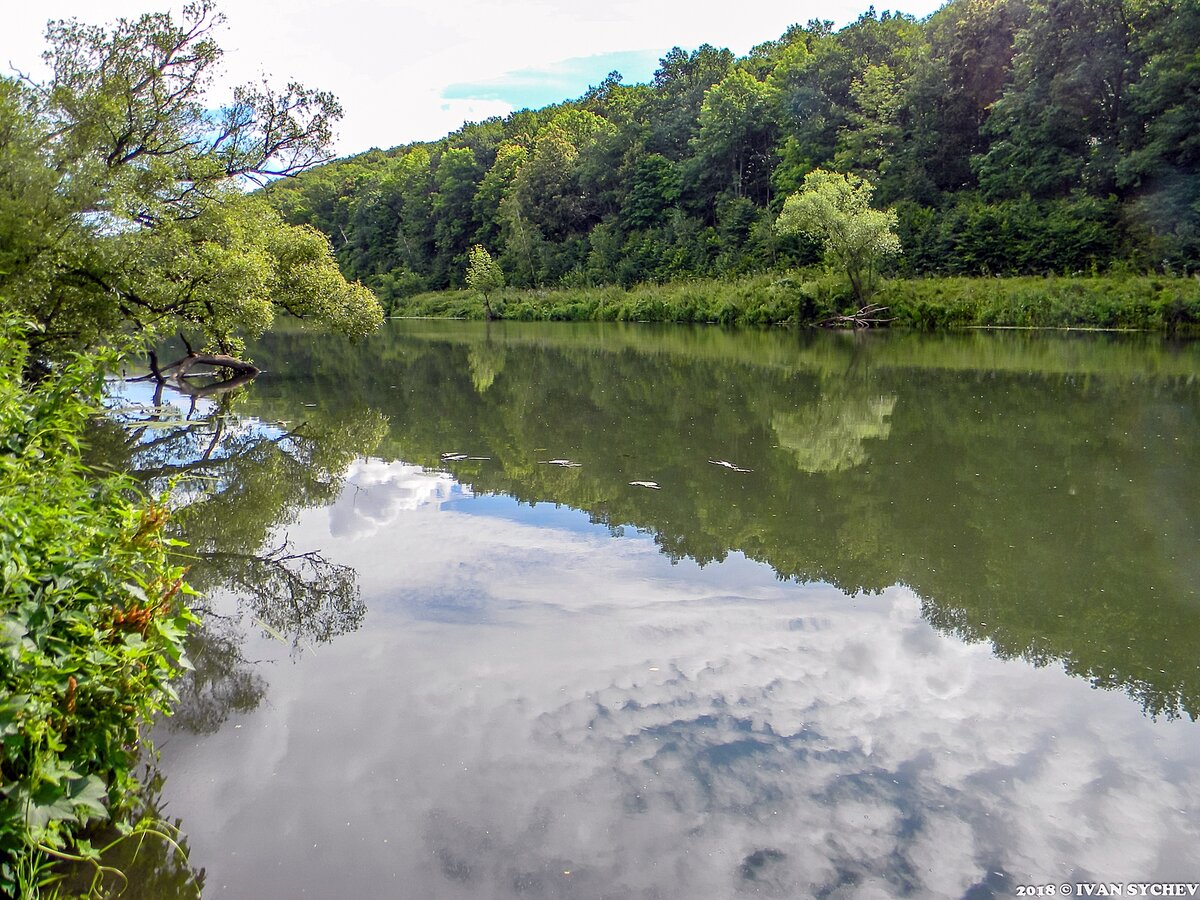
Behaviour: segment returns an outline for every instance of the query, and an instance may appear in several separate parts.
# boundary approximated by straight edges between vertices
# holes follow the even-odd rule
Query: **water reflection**
[[[176,802],[186,809],[193,844],[215,879],[255,896],[562,896],[725,897],[746,892],[772,896],[962,896],[975,885],[999,889],[1034,880],[1187,876],[1200,813],[1200,752],[1191,722],[1153,723],[1121,694],[1096,691],[1056,667],[1006,663],[982,643],[965,644],[931,627],[914,592],[899,587],[854,599],[831,587],[790,585],[737,553],[715,568],[669,562],[645,536],[614,541],[600,529],[557,529],[430,504],[365,539],[329,538],[329,514],[313,510],[296,523],[297,540],[326,539],[329,552],[360,567],[369,614],[364,625],[272,679],[269,705],[203,744],[166,746]]]
[[[459,486],[449,474],[444,472],[426,472],[423,467],[373,459],[359,459],[350,465],[344,480],[354,489],[343,492],[330,508],[330,533],[336,536],[368,537],[394,521],[401,513],[415,510],[428,503],[445,503],[457,496],[470,496],[470,491]]]
[[[378,449],[383,457],[449,471],[479,492],[568,505],[613,528],[630,526],[650,532],[670,558],[718,562],[734,549],[771,566],[781,578],[831,583],[850,594],[907,584],[922,598],[926,619],[960,639],[989,642],[1000,656],[1063,662],[1072,673],[1131,693],[1151,715],[1194,717],[1200,710],[1200,673],[1194,656],[1200,627],[1200,485],[1194,477],[1200,443],[1200,351],[1195,344],[1170,345],[1154,339],[996,335],[804,335],[679,329],[397,323],[368,348],[350,349],[300,333],[275,336],[256,351],[275,376],[257,387],[250,403],[266,417],[293,415],[298,398],[351,416],[383,411],[391,424]],[[539,464],[555,456],[583,464],[570,470]],[[444,462],[441,455],[451,449],[479,458]],[[746,473],[713,467],[710,460],[731,461]],[[629,486],[632,481],[656,481],[660,492]]]
[[[1200,491],[1193,478],[1200,438],[1199,348],[1135,340],[844,335],[407,323],[358,348],[302,333],[274,336],[254,352],[269,373],[241,398],[224,434],[234,436],[184,517],[201,558],[255,557],[240,569],[208,568],[214,612],[241,626],[217,633],[212,677],[197,688],[196,736],[177,732],[163,746],[168,792],[209,875],[209,892],[261,897],[326,896],[990,896],[1029,882],[1200,878],[1192,859],[1200,814],[1200,750],[1193,720],[1200,708]],[[271,556],[316,554],[342,581],[306,574],[298,598],[271,587]]]
[[[349,467],[357,454],[370,452],[387,428],[386,420],[376,411],[356,411],[351,415],[332,415],[300,407],[301,418],[263,420],[246,409],[247,393],[222,392],[218,400],[197,402],[196,389],[186,396],[186,410],[151,385],[124,384],[115,394],[112,420],[98,426],[91,442],[93,456],[103,456],[105,465],[127,471],[154,493],[171,488],[173,505],[171,524],[185,540],[189,582],[203,596],[230,593],[259,626],[295,647],[324,643],[359,626],[364,612],[352,568],[333,561],[314,548],[297,548],[287,536],[287,526],[300,509],[327,505],[339,497]],[[213,636],[209,644],[227,649],[237,638]],[[198,639],[193,649],[202,653],[208,644]]]
[[[807,473],[838,472],[864,464],[868,459],[867,440],[886,440],[890,434],[890,417],[898,400],[896,396],[869,396],[835,389],[822,392],[818,400],[809,406],[795,411],[779,412],[772,416],[771,424],[780,446],[791,451],[800,470]]]

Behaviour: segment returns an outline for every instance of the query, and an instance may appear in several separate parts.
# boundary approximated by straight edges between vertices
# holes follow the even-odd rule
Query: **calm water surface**
[[[1200,345],[1100,336],[733,333],[714,329],[406,322],[359,346],[299,332],[273,336],[253,351],[268,371],[243,396],[202,399],[139,433],[133,464],[152,480],[181,475],[195,580],[212,598],[180,715],[159,729],[161,807],[188,835],[190,871],[163,861],[135,889],[159,897],[199,880],[205,897],[968,897],[1009,896],[1025,884],[1200,880]]]

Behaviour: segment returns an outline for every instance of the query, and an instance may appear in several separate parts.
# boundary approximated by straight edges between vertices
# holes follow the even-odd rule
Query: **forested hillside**
[[[493,252],[512,286],[628,284],[698,276],[724,276],[815,262],[820,250],[802,237],[781,237],[772,226],[785,199],[816,166],[864,175],[876,184],[875,203],[897,209],[903,253],[893,264],[898,274],[983,275],[1093,272],[1113,270],[1187,272],[1200,266],[1200,0],[954,0],[926,20],[872,9],[840,31],[825,21],[798,25],[740,58],[713,46],[667,52],[650,85],[624,85],[616,72],[575,101],[464,126],[441,141],[371,151],[272,185],[268,193],[289,222],[315,225],[332,238],[344,273],[373,287],[386,306],[419,291],[462,285],[469,248],[478,242]]]

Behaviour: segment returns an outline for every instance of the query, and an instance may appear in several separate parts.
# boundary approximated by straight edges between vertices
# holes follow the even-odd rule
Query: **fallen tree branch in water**
[[[260,374],[261,370],[253,364],[226,354],[209,354],[191,350],[183,357],[175,362],[160,368],[154,350],[149,350],[148,354],[152,371],[150,376],[161,383],[166,381],[168,377],[179,379],[186,378],[195,366],[209,366],[215,369],[228,369],[234,376],[253,377]]]
[[[815,323],[820,327],[845,327],[868,328],[873,325],[886,324],[895,321],[895,317],[881,317],[881,314],[888,312],[890,307],[878,304],[867,304],[855,312],[842,315],[837,315]]]

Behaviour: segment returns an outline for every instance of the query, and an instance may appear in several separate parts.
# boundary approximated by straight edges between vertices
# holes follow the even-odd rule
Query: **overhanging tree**
[[[52,22],[47,28],[49,80],[0,77],[0,306],[36,323],[38,351],[48,354],[87,347],[129,330],[150,338],[182,328],[202,335],[210,345],[228,351],[268,328],[280,310],[317,320],[353,336],[370,332],[381,319],[380,307],[368,289],[341,278],[327,239],[312,228],[289,226],[260,196],[247,194],[244,188],[300,172],[328,158],[333,124],[342,113],[333,95],[290,83],[282,92],[266,84],[236,88],[231,102],[215,111],[205,97],[222,54],[211,33],[222,20],[211,0],[187,4],[178,23],[166,13],[119,20],[108,29],[71,20]]]

